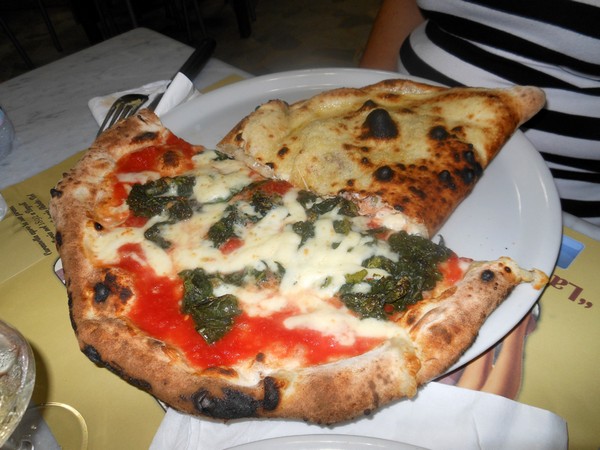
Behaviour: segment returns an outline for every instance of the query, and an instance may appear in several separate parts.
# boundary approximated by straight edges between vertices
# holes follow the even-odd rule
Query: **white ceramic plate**
[[[227,450],[338,450],[427,450],[422,447],[415,446],[404,443],[382,439],[359,436],[345,435],[302,435],[300,436],[291,436],[267,439],[232,447]]]
[[[551,175],[542,158],[520,131],[514,135],[487,169],[472,193],[458,208],[440,231],[447,245],[460,255],[478,260],[510,256],[525,268],[537,268],[551,274],[561,245],[562,226],[560,203]],[[219,89],[201,96],[171,111],[163,117],[164,124],[181,137],[193,143],[213,147],[240,120],[262,103],[271,99],[278,98],[291,102],[306,98],[324,90],[339,87],[358,87],[399,76],[395,73],[354,69],[315,69],[310,70],[286,72],[249,79]],[[528,285],[520,285],[511,295],[486,321],[476,341],[452,369],[457,368],[475,358],[497,342],[520,321],[531,308],[541,293]]]

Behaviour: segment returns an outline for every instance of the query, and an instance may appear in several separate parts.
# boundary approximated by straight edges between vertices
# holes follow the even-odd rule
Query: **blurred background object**
[[[358,62],[380,2],[371,0],[307,0],[303,2],[292,2],[272,0],[1,0],[0,5],[0,25],[5,25],[0,36],[0,82],[16,76],[136,27],[146,27],[160,32],[177,40],[192,45],[207,34],[218,41],[215,57],[256,75],[275,72],[316,67],[355,67]]]

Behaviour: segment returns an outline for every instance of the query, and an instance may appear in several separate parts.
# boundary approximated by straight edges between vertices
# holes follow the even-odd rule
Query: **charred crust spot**
[[[93,288],[94,294],[94,302],[98,304],[104,303],[110,295],[115,294],[122,303],[126,303],[133,295],[132,291],[129,287],[120,285],[116,276],[110,272],[107,272],[103,281],[96,283]]]
[[[416,321],[416,316],[413,314],[411,314],[409,313],[406,318],[405,321],[406,323],[409,327],[413,325]]]
[[[365,157],[362,157],[360,163],[361,161],[361,164],[365,165],[369,165],[370,163],[370,162],[369,158]]]
[[[105,361],[101,360],[101,365],[130,384],[140,389],[148,392],[152,392],[152,385],[148,381],[141,379],[132,377],[126,374],[122,368],[116,365],[109,363]]]
[[[94,364],[100,365],[104,365],[104,363],[99,352],[92,345],[86,344],[82,350],[82,351],[86,357],[87,356]]]
[[[118,375],[130,384],[140,389],[149,392],[153,391],[152,390],[152,385],[146,380],[130,377],[125,374],[122,373],[122,371],[119,371]]]
[[[485,282],[489,282],[493,280],[495,277],[494,271],[487,269],[483,271],[480,276],[481,280]]]
[[[256,417],[259,408],[269,411],[274,410],[279,404],[281,399],[280,388],[276,379],[272,377],[267,377],[263,380],[264,396],[262,402],[243,392],[230,388],[222,388],[222,396],[215,396],[206,389],[202,389],[192,395],[192,401],[196,409],[201,413],[214,418],[223,419],[232,419],[250,417]]]
[[[255,417],[258,409],[260,405],[259,401],[244,393],[230,388],[222,388],[223,397],[219,397],[212,395],[207,389],[202,389],[192,395],[192,401],[195,407],[200,413],[214,418],[223,419],[232,419],[248,417]]]
[[[96,222],[94,222],[94,229],[97,231],[102,231],[104,228],[100,223]]]
[[[349,179],[346,181],[346,185],[349,187],[353,187],[355,183],[355,180],[353,179]]]
[[[483,169],[481,165],[478,161],[475,153],[472,149],[472,144],[468,144],[470,149],[463,152],[463,158],[472,169],[475,177],[479,177],[483,174]]]
[[[468,150],[463,152],[463,157],[467,163],[471,164],[472,165],[476,163],[477,163],[474,152],[472,150]]]
[[[99,282],[94,285],[93,292],[94,290],[94,303],[104,303],[107,299],[111,293],[109,286],[103,282]]]
[[[378,106],[377,103],[370,99],[369,99],[361,106],[360,110],[366,110],[375,108]]]
[[[148,131],[137,135],[133,138],[133,142],[136,143],[142,142],[155,139],[157,137],[157,133],[155,132]]]
[[[375,178],[380,181],[389,181],[393,178],[394,174],[394,172],[392,168],[386,165],[378,168],[374,173]]]
[[[61,198],[63,194],[63,192],[54,188],[53,187],[50,191],[50,194],[52,198]]]
[[[444,170],[438,173],[438,180],[446,187],[452,190],[456,190],[456,185],[453,178],[451,174],[448,170]]]
[[[62,246],[63,241],[62,234],[61,232],[57,230],[55,236],[56,243],[58,247]]]
[[[456,173],[462,180],[464,184],[468,184],[466,185],[472,184],[476,181],[477,177],[474,170],[469,168],[462,168],[464,169],[457,170]]]
[[[510,268],[511,267],[505,266],[503,270],[507,273],[510,273],[508,274],[512,273],[512,269]]]
[[[266,355],[264,353],[260,352],[256,355],[255,359],[257,362],[261,362],[261,363],[265,361],[266,357]]]
[[[439,141],[444,140],[450,137],[450,135],[446,129],[443,126],[439,125],[431,128],[429,132],[429,137],[432,139]]]
[[[398,127],[388,112],[384,109],[378,108],[369,113],[363,125],[364,133],[363,137],[371,137],[379,139],[391,139],[398,136]]]
[[[413,186],[411,186],[410,185],[409,190],[421,199],[425,199],[427,196],[427,194],[423,191]]]
[[[68,301],[69,319],[73,330],[77,333],[78,328],[73,315],[73,299],[70,291],[69,290],[67,295]]]
[[[119,293],[119,299],[124,303],[128,301],[132,296],[133,294],[130,288],[126,287],[122,287]]]
[[[270,168],[273,169],[275,168],[275,163],[271,162],[267,162],[265,165]]]
[[[136,387],[149,392],[152,390],[152,386],[148,381],[128,376],[121,368],[113,364],[111,364],[103,360],[101,355],[94,346],[87,344],[82,348],[82,352],[96,365],[106,368],[126,381]]]
[[[162,160],[165,166],[170,167],[177,167],[179,164],[179,154],[176,152],[171,150],[167,150],[162,156]]]
[[[264,382],[264,396],[262,404],[263,409],[270,411],[275,409],[279,404],[280,400],[280,396],[279,387],[277,381],[272,377],[265,377]]]
[[[235,134],[235,141],[240,142],[243,140],[241,131],[240,133]]]
[[[401,212],[405,211],[403,206],[399,204],[396,204],[393,206],[394,210]]]
[[[277,151],[278,156],[283,157],[289,152],[289,148],[284,146],[280,150],[279,148],[278,153]]]

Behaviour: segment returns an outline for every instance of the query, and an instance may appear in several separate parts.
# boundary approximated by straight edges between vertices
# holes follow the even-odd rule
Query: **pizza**
[[[357,203],[363,213],[379,215],[389,227],[432,237],[458,205],[471,191],[487,166],[517,128],[539,111],[545,103],[544,92],[537,87],[519,86],[502,89],[489,89],[468,87],[450,89],[396,78],[360,88],[343,88],[327,91],[291,105],[281,100],[274,100],[261,105],[233,128],[217,146],[224,152],[246,161],[266,176],[280,178],[321,195],[343,195]]]
[[[56,227],[56,242],[64,267],[71,322],[82,352],[92,361],[176,409],[194,415],[224,420],[251,417],[296,419],[329,425],[371,413],[393,401],[415,395],[419,386],[446,372],[472,343],[486,318],[520,283],[530,283],[539,290],[547,281],[546,275],[536,269],[526,270],[506,256],[494,261],[476,261],[457,255],[440,242],[389,226],[381,215],[364,213],[364,206],[350,195],[324,195],[280,177],[268,177],[247,160],[185,142],[168,130],[152,112],[145,109],[100,135],[83,157],[51,190],[50,211]]]

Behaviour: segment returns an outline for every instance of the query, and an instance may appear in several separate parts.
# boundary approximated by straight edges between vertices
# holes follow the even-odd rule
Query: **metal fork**
[[[144,94],[126,94],[116,99],[108,111],[102,124],[97,134],[98,137],[102,132],[111,127],[117,122],[134,114],[142,105],[148,101],[149,97]]]

